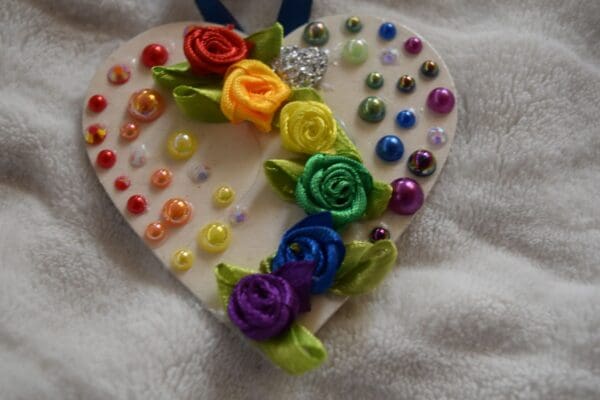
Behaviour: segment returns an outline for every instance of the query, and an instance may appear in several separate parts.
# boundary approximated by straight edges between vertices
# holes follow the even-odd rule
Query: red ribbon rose
[[[194,27],[185,35],[183,49],[185,55],[189,62],[193,72],[200,75],[213,74],[224,75],[229,66],[247,57],[249,50],[248,45],[243,38],[234,32],[232,27],[219,27],[212,26],[208,27]]]

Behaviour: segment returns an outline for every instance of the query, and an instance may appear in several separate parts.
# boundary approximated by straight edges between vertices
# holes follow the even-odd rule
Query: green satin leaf
[[[366,219],[371,219],[376,218],[380,216],[387,210],[388,204],[392,194],[392,189],[391,185],[383,182],[378,181],[374,181],[372,190],[368,197],[367,202],[367,207],[365,215]]]
[[[333,147],[337,155],[342,155],[355,160],[362,163],[362,159],[358,150],[352,141],[348,137],[346,133],[339,123],[337,125],[337,135]]]
[[[224,308],[227,309],[230,297],[234,287],[238,282],[239,280],[248,275],[256,273],[255,271],[249,270],[225,263],[221,263],[216,266],[214,271],[216,278],[219,297]]]
[[[346,245],[346,255],[343,262],[336,274],[333,286],[330,291],[336,294],[345,296],[362,294],[370,291],[381,283],[394,265],[397,257],[397,250],[395,244],[389,240],[381,240],[374,243],[354,241]]]
[[[290,374],[295,375],[299,375],[307,372],[319,366],[327,360],[327,352],[322,342],[317,338],[306,328],[294,322],[287,331],[275,338],[270,339],[266,341],[254,342],[259,349],[274,363]]]
[[[220,108],[220,101],[222,91],[220,87],[206,87],[198,88],[190,86],[178,86],[173,91],[173,96],[176,103],[180,110],[187,116],[193,119],[204,122],[213,123],[230,122],[222,112]]]
[[[320,94],[316,90],[312,88],[306,87],[301,87],[297,88],[293,88],[292,93],[286,102],[301,101],[316,101],[324,104],[324,101]]]
[[[271,269],[272,261],[275,255],[276,254],[273,254],[264,259],[260,261],[259,268],[259,272],[266,274],[271,273]]]
[[[258,60],[268,64],[279,55],[283,40],[284,31],[282,25],[276,23],[272,26],[264,30],[255,33],[249,36],[245,40],[247,42],[252,44],[250,51],[249,58]]]
[[[221,77],[211,75],[205,76],[200,76],[193,74],[190,70],[188,62],[184,62],[169,66],[156,66],[152,68],[152,74],[154,81],[163,87],[172,90],[179,86],[191,86],[195,87],[202,86],[222,86],[222,81]]]
[[[280,160],[267,160],[264,164],[264,168],[267,179],[276,192],[285,200],[290,201],[295,201],[295,193],[297,181],[304,171],[304,165],[288,160]]]

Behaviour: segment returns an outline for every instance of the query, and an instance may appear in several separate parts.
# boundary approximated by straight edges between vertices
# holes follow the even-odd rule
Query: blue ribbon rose
[[[292,227],[284,234],[276,254],[271,263],[271,270],[275,272],[288,262],[297,261],[309,261],[314,262],[314,270],[312,276],[311,293],[316,294],[323,293],[332,286],[336,274],[345,256],[345,247],[340,236],[333,228],[333,220],[330,212],[322,212],[307,217]]]

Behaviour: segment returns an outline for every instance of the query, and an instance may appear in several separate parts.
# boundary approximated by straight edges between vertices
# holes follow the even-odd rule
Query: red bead
[[[114,184],[115,188],[120,191],[124,191],[125,190],[129,187],[131,183],[129,178],[125,176],[120,176],[115,179]]]
[[[149,68],[156,66],[162,65],[166,64],[169,56],[167,49],[163,45],[153,43],[148,45],[144,48],[141,56],[141,60],[144,65]]]
[[[93,112],[98,113],[102,112],[105,109],[107,105],[107,101],[105,97],[99,94],[98,94],[91,96],[88,101],[88,109]]]
[[[106,149],[102,150],[98,153],[96,162],[99,167],[106,169],[113,167],[116,161],[116,153],[111,150]]]
[[[147,206],[147,202],[145,198],[141,195],[133,195],[128,199],[127,204],[127,208],[130,213],[135,214],[140,214],[146,211]]]

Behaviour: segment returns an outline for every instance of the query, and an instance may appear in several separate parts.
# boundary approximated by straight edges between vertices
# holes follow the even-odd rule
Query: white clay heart
[[[174,23],[150,29],[119,47],[100,67],[91,82],[86,99],[95,94],[102,94],[108,101],[108,107],[99,114],[86,109],[83,116],[83,130],[96,123],[103,124],[108,132],[103,142],[97,145],[86,145],[89,157],[106,192],[136,233],[143,238],[147,225],[160,219],[163,204],[173,198],[183,199],[193,206],[193,214],[187,224],[168,228],[165,238],[156,244],[144,239],[166,268],[170,269],[171,259],[176,250],[185,249],[195,258],[192,268],[184,272],[174,272],[175,276],[197,296],[205,307],[224,318],[224,313],[218,298],[213,269],[220,261],[256,269],[260,261],[276,250],[283,232],[305,216],[304,211],[296,205],[282,201],[267,183],[261,166],[266,159],[291,157],[282,148],[278,132],[261,133],[248,123],[237,125],[200,123],[186,118],[175,105],[171,94],[154,83],[150,69],[140,62],[140,55],[146,44],[157,43],[164,45],[169,53],[168,65],[185,61],[182,49],[183,31],[191,23]],[[407,54],[403,46],[406,39],[417,35],[397,23],[397,36],[391,41],[382,40],[377,33],[384,19],[361,16],[363,27],[359,33],[351,33],[343,26],[348,16],[333,16],[320,19],[329,29],[329,40],[322,48],[328,52],[328,69],[320,83],[321,94],[362,154],[365,165],[378,181],[390,182],[399,177],[411,177],[419,182],[426,197],[444,165],[454,137],[457,119],[457,108],[446,114],[436,114],[426,107],[427,97],[434,88],[443,87],[455,91],[452,79],[442,59],[425,40],[418,55]],[[165,113],[153,122],[139,123],[141,133],[133,142],[119,138],[120,127],[129,120],[126,110],[131,93],[146,88],[155,88],[166,101]],[[216,221],[227,223],[236,210],[245,221],[231,226],[231,243],[223,253],[208,253],[199,248],[196,238],[202,227]],[[411,217],[388,212],[378,219],[353,223],[344,233],[344,240],[367,240],[373,227],[384,225],[389,229],[393,240],[397,239],[411,221]],[[319,295],[312,298],[312,312],[300,315],[300,323],[315,333],[346,300],[332,295]],[[187,130],[197,139],[198,149],[188,161],[176,161],[167,156],[166,143],[168,135],[177,130]],[[416,149],[430,149],[437,160],[437,170],[430,177],[415,177],[407,168],[407,158]],[[404,144],[404,156],[396,163],[383,162],[375,154],[377,140],[388,134],[398,135]],[[364,122],[356,111],[364,97],[378,95],[386,104],[387,114],[383,121],[376,123]],[[351,65],[341,57],[346,41],[359,38],[366,40],[369,56],[361,65]],[[107,81],[107,72],[115,64],[123,64],[131,68],[131,76],[127,83],[116,85]],[[236,194],[233,203],[226,208],[214,206],[213,193],[224,184],[233,188]],[[402,109],[413,109],[418,120],[411,129],[400,129],[395,120],[396,114]],[[173,181],[163,190],[150,184],[152,174],[161,167],[170,170]],[[143,195],[148,204],[147,210],[138,216],[129,212],[126,205],[129,197],[136,194]],[[103,148],[116,152],[116,164],[108,169],[97,167],[97,155]],[[408,95],[395,88],[397,79],[407,73],[416,79],[416,90]],[[439,75],[433,79],[424,77],[419,72],[422,62],[433,59],[439,66]],[[373,71],[383,73],[384,86],[376,90],[366,87],[365,77]],[[447,142],[437,147],[428,139],[429,129],[443,127]],[[285,45],[307,46],[302,39],[303,28],[299,28],[284,39]],[[130,179],[131,185],[123,192],[114,187],[116,178],[123,175]],[[389,61],[397,60],[392,65],[382,65],[382,55]]]

